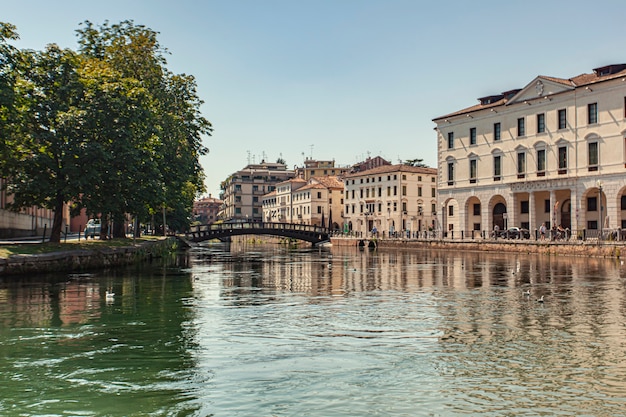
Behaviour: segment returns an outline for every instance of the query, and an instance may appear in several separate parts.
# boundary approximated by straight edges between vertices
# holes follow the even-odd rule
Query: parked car
[[[84,234],[85,234],[85,239],[88,239],[89,237],[94,238],[100,235],[101,229],[101,224],[100,219],[90,219],[87,223]]]
[[[506,230],[502,231],[500,235],[501,235],[502,238],[515,239],[529,239],[530,237],[530,232],[528,229],[524,229],[517,227],[510,227]]]

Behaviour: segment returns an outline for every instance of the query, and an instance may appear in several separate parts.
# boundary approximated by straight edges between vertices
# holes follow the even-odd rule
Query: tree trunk
[[[123,221],[114,221],[113,225],[113,229],[112,232],[113,238],[126,238],[124,223]]]
[[[51,243],[60,243],[62,223],[63,219],[63,197],[61,194],[57,194],[55,203],[53,223],[50,233],[50,239],[49,239]]]

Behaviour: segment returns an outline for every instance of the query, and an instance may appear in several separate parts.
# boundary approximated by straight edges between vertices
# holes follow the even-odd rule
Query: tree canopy
[[[115,236],[124,236],[123,221],[127,213],[146,221],[154,213],[167,210],[169,224],[179,229],[187,226],[191,218],[193,201],[204,189],[204,174],[198,158],[209,151],[202,143],[203,136],[212,134],[211,123],[202,116],[195,80],[191,75],[170,73],[155,31],[129,21],[112,25],[107,22],[98,27],[86,20],[77,31],[79,49],[74,51],[51,44],[44,51],[16,50],[7,43],[18,36],[11,24],[0,23],[0,150],[3,161],[0,165],[0,175],[5,178],[7,191],[14,195],[13,209],[37,206],[53,209],[55,214],[50,241],[60,241],[63,203],[71,204],[73,214],[83,209],[90,215],[113,221]]]

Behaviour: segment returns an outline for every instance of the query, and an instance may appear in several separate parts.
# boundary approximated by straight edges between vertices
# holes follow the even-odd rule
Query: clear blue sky
[[[201,160],[206,173],[208,192],[218,197],[220,181],[249,162],[274,161],[281,155],[290,167],[302,164],[303,158],[332,159],[343,166],[378,154],[392,161],[420,158],[436,168],[436,136],[431,119],[477,103],[476,98],[522,87],[539,74],[567,78],[610,63],[626,63],[626,31],[622,28],[626,4],[621,0],[607,0],[594,5],[586,1],[500,1],[338,0],[184,0],[32,1],[24,2],[0,0],[0,20],[16,25],[21,38],[17,47],[42,50],[49,42],[76,49],[75,31],[83,21],[116,23],[128,19],[159,32],[160,43],[169,50],[168,67],[173,72],[195,75],[205,117],[214,124],[214,135],[204,140],[211,152]]]

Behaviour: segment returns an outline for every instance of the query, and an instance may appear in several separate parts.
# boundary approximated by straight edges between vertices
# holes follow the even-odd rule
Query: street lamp
[[[602,199],[602,182],[598,179],[597,184],[599,191],[599,231],[600,229],[599,241],[603,240],[602,239],[603,228]]]
[[[445,221],[445,209],[446,203],[444,202],[441,203],[442,208],[441,227],[441,236],[442,240],[444,237],[444,233],[445,227],[444,229]]]

